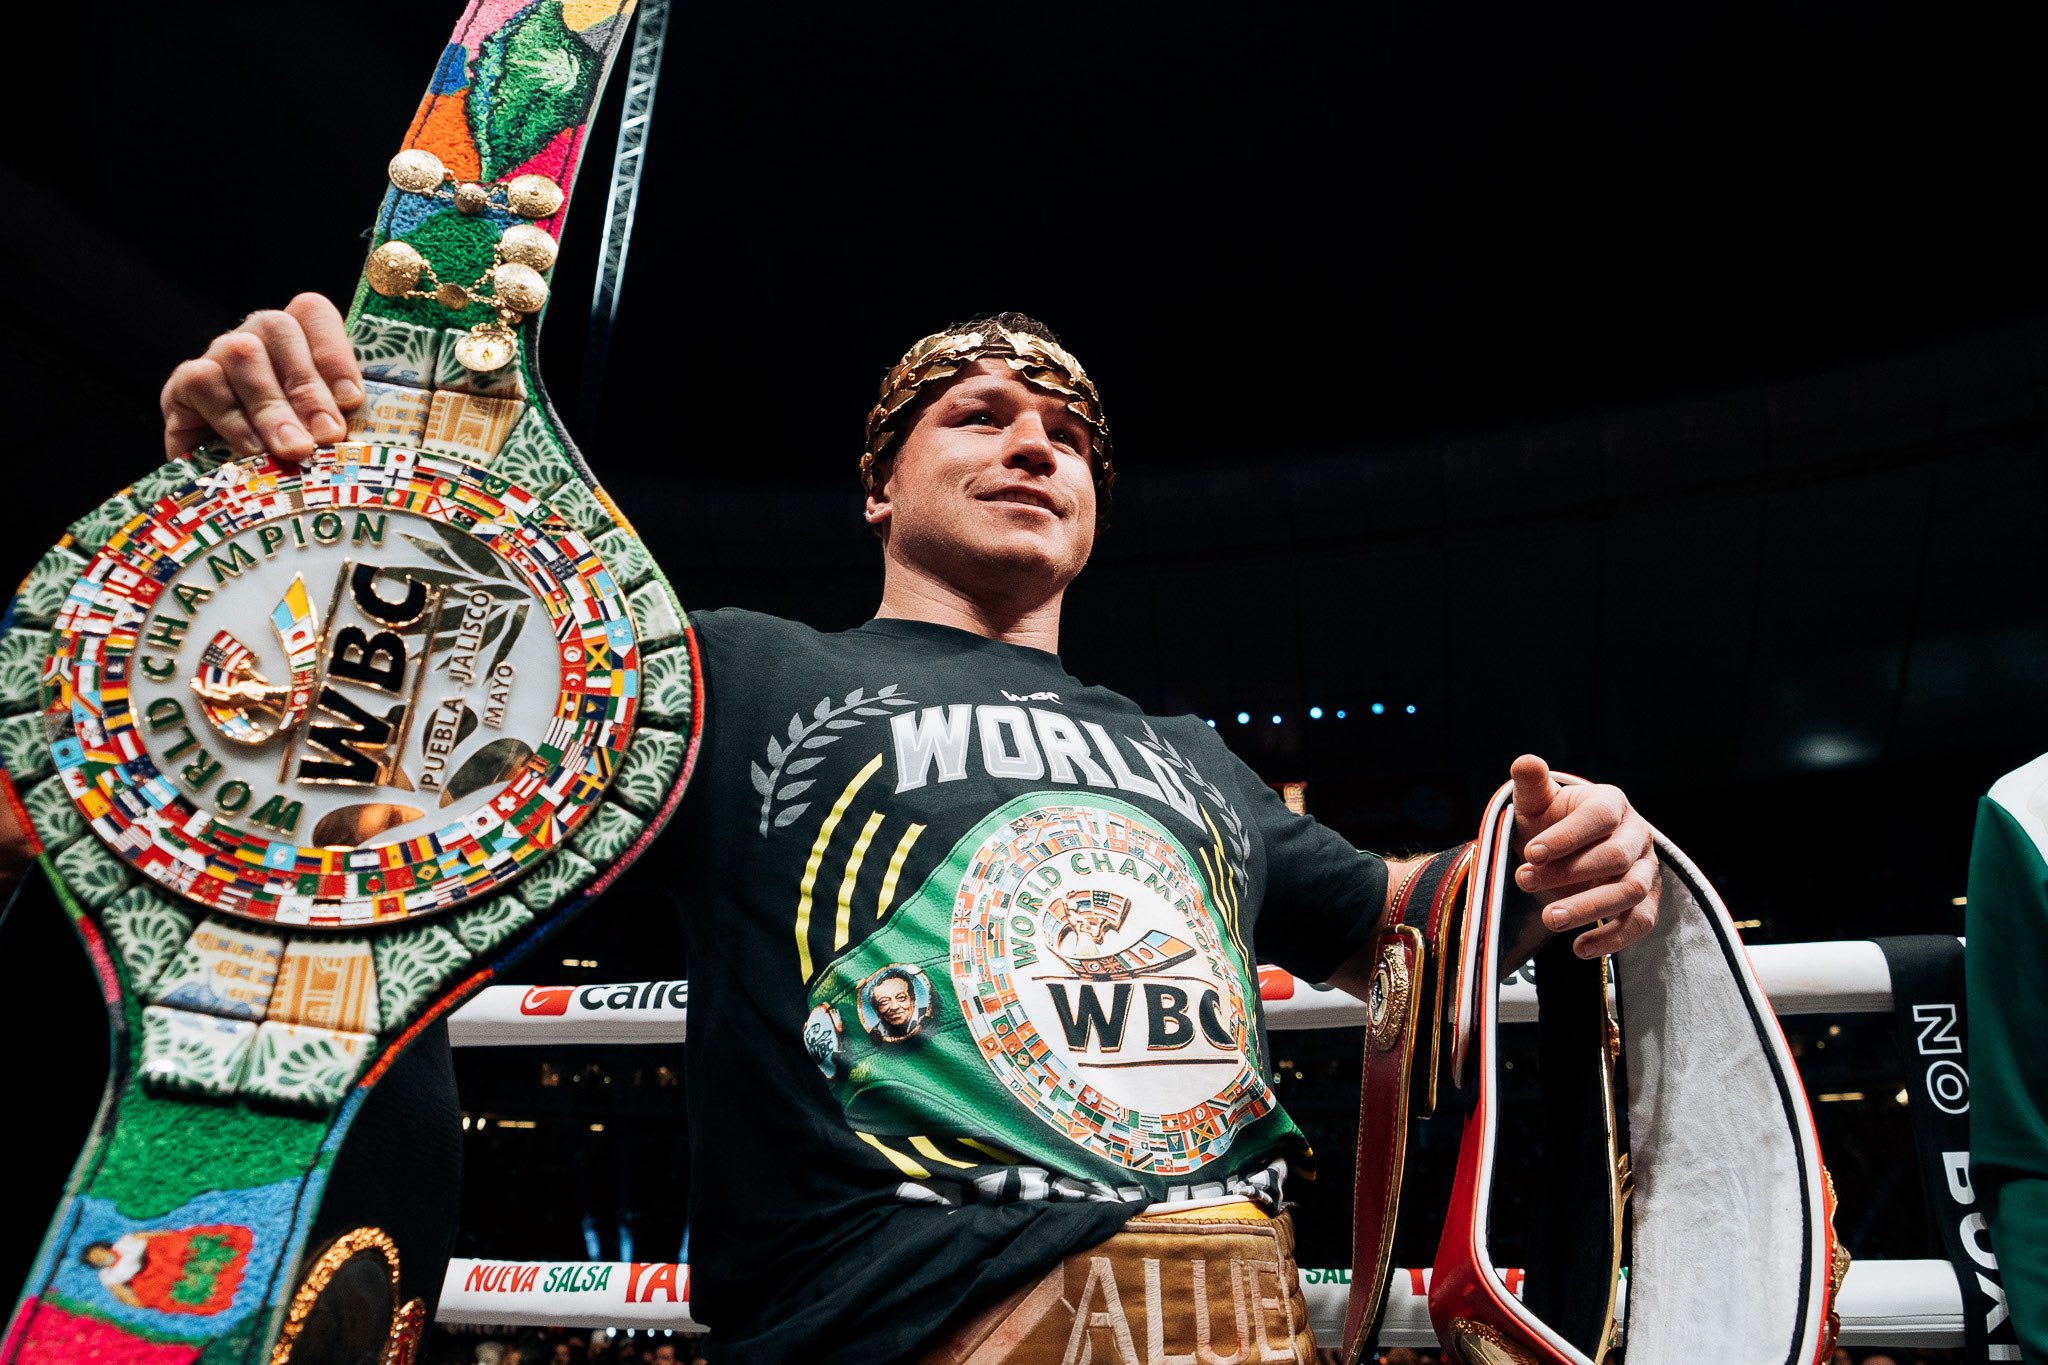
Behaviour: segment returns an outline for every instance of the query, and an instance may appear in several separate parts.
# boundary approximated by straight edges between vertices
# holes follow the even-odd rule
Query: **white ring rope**
[[[451,1042],[456,1046],[666,1043],[685,1042],[688,988],[683,980],[574,986],[488,986],[450,1017]],[[1747,951],[1778,1016],[1883,1012],[1892,1008],[1889,974],[1881,950],[1868,940],[1753,946]],[[1260,969],[1261,992],[1269,1029],[1280,1030],[1361,1026],[1365,1021],[1365,1005],[1340,990],[1301,981],[1276,967]],[[1534,983],[1520,972],[1502,990],[1502,1017],[1505,1022],[1531,1022],[1537,1017]]]
[[[459,1259],[450,1262],[436,1319],[450,1325],[601,1327],[705,1331],[688,1313],[688,1267],[669,1263],[607,1262],[535,1262]],[[449,1018],[453,1046],[682,1043],[686,1040],[688,988],[683,980],[575,986],[489,986]],[[1839,1299],[1843,1345],[1953,1347],[1965,1344],[1960,1291],[1948,1262],[1932,1259],[1855,1262]],[[1747,952],[1777,1015],[1888,1012],[1892,1003],[1888,967],[1876,944],[1860,940],[1752,946]],[[1268,1024],[1274,1030],[1356,1027],[1365,1023],[1365,1005],[1336,988],[1303,982],[1276,967],[1260,969],[1261,994]],[[1427,1313],[1426,1270],[1395,1270],[1379,1346],[1437,1346]],[[1344,1270],[1303,1270],[1302,1283],[1315,1331],[1325,1341],[1340,1337],[1350,1274]],[[1535,986],[1520,972],[1502,988],[1502,1020],[1531,1023],[1537,1015]]]

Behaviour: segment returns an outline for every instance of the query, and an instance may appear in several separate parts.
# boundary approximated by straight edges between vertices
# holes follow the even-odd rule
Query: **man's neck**
[[[1049,598],[1021,601],[969,595],[953,585],[907,565],[890,561],[886,566],[882,599],[876,618],[915,620],[948,626],[1003,642],[1058,654],[1060,615],[1063,591],[1055,591]]]

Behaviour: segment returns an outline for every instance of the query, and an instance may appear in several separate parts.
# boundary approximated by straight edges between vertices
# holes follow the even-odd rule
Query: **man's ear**
[[[893,461],[877,461],[873,467],[873,475],[864,505],[864,520],[879,534],[892,517],[893,508],[888,489],[888,479],[893,470]]]

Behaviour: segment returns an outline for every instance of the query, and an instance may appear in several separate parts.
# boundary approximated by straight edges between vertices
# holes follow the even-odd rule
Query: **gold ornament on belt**
[[[530,220],[507,228],[494,246],[494,264],[470,284],[442,281],[424,255],[410,243],[393,239],[378,246],[369,256],[365,274],[372,290],[387,298],[431,299],[453,313],[480,303],[494,308],[498,319],[475,326],[455,344],[456,360],[472,371],[489,372],[505,367],[518,353],[513,327],[545,306],[550,290],[542,273],[552,268],[557,255],[557,240]],[[527,173],[498,183],[458,181],[432,153],[414,147],[397,154],[387,168],[391,184],[401,191],[448,199],[457,210],[473,216],[495,206],[529,220],[552,216],[566,200],[561,187],[548,177]]]
[[[1412,982],[1408,962],[1399,945],[1390,943],[1383,947],[1368,987],[1368,1039],[1376,1051],[1386,1051],[1395,1046],[1406,1023]]]
[[[277,1342],[271,1352],[268,1365],[291,1365],[317,1314],[329,1315],[318,1346],[327,1355],[344,1345],[361,1346],[363,1337],[383,1337],[378,1353],[379,1365],[415,1365],[426,1326],[426,1307],[420,1299],[399,1302],[399,1251],[394,1241],[382,1229],[366,1226],[351,1230],[334,1241],[306,1271],[288,1307]],[[375,1304],[363,1299],[364,1272],[380,1285]],[[336,1283],[345,1273],[358,1275],[354,1283],[345,1287]],[[322,1301],[332,1287],[345,1302]]]
[[[952,378],[975,360],[1000,359],[1029,386],[1065,399],[1068,411],[1091,431],[1096,485],[1105,497],[1114,483],[1110,435],[1098,392],[1077,359],[1055,341],[987,322],[968,330],[935,333],[920,340],[891,369],[866,420],[866,448],[859,464],[863,485],[872,494],[876,483],[875,465],[900,433],[895,420],[915,401],[924,386]]]

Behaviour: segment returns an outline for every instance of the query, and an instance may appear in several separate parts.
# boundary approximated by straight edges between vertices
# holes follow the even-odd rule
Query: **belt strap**
[[[1983,1233],[1984,1222],[1970,1174],[1968,1043],[1964,944],[1950,935],[1914,935],[1876,939],[1890,972],[1898,1036],[1904,1057],[1915,1150],[1930,1224],[1937,1229],[1965,1305],[1966,1361],[1973,1365],[2020,1360],[2015,1324],[2002,1310],[2005,1300],[2001,1272]]]
[[[1393,925],[1375,939],[1373,975],[1370,982],[1357,1138],[1353,1228],[1353,1268],[1343,1337],[1348,1365],[1359,1365],[1371,1348],[1385,1303],[1410,1118],[1428,1117],[1435,1105],[1445,972],[1443,952],[1474,856],[1469,844],[1432,857],[1408,878],[1393,909]]]
[[[1845,1268],[1832,1235],[1832,1197],[1799,1075],[1724,905],[1697,869],[1661,833],[1654,837],[1664,885],[1655,930],[1613,960],[1617,1018],[1610,1030],[1599,964],[1574,964],[1553,951],[1537,964],[1543,1014],[1554,1034],[1544,1042],[1545,1102],[1577,1110],[1545,1126],[1544,1174],[1575,1222],[1532,1239],[1527,1299],[1515,1292],[1491,1251],[1503,1098],[1498,980],[1527,903],[1511,891],[1512,791],[1504,785],[1485,813],[1455,990],[1454,1078],[1470,1067],[1472,1094],[1451,1202],[1430,1285],[1430,1312],[1439,1338],[1462,1365],[1596,1365],[1615,1333],[1612,1318],[1618,1249],[1629,1239],[1627,1346],[1632,1365],[1660,1365],[1697,1358],[1701,1324],[1713,1325],[1717,1357],[1770,1365],[1814,1365],[1834,1348],[1833,1297]],[[1626,1110],[1615,1106],[1614,1065],[1627,1068]]]

